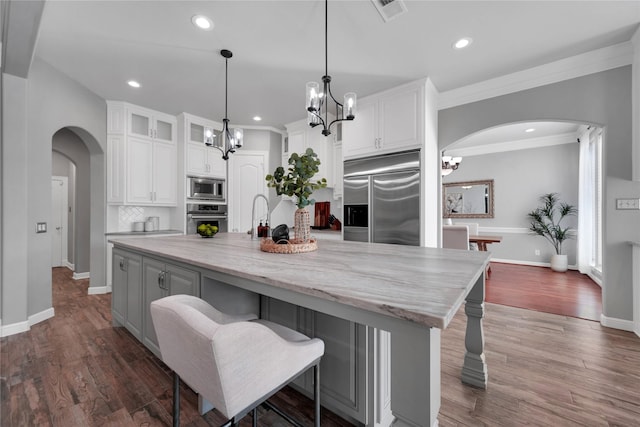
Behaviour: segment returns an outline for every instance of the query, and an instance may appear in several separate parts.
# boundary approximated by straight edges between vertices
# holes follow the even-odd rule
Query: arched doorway
[[[443,147],[443,155],[463,158],[458,168],[441,179],[446,184],[490,179],[494,181],[495,213],[493,218],[473,219],[485,234],[502,235],[502,243],[492,246],[493,259],[505,263],[548,267],[550,256],[556,252],[553,247],[541,237],[530,235],[527,214],[540,205],[539,197],[548,193],[558,193],[561,200],[579,208],[579,215],[565,219],[563,225],[572,227],[571,238],[563,243],[563,252],[568,255],[570,267],[586,274],[602,287],[603,196],[602,151],[603,132],[601,127],[576,122],[562,121],[528,121],[506,124],[478,131]],[[598,307],[598,313],[589,313],[588,318],[595,320],[600,318],[601,312]]]
[[[52,175],[63,174],[69,177],[69,202],[68,241],[69,267],[73,269],[73,279],[90,278],[89,293],[102,293],[106,291],[104,271],[105,267],[104,252],[96,249],[104,247],[104,213],[105,209],[103,167],[95,167],[103,164],[104,155],[96,139],[83,129],[74,127],[64,127],[55,132],[52,137]],[[101,187],[102,191],[96,191],[96,187]]]

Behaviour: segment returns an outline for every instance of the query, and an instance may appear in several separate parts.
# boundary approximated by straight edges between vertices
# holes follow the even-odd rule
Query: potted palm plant
[[[310,216],[306,207],[315,203],[315,199],[311,199],[310,197],[314,190],[326,187],[327,183],[325,178],[313,181],[312,178],[319,171],[318,167],[321,163],[316,153],[311,148],[307,148],[305,152],[301,155],[297,153],[292,153],[288,160],[289,167],[286,171],[282,166],[278,167],[273,173],[266,176],[267,183],[268,187],[275,188],[277,195],[286,195],[290,197],[295,197],[297,208],[294,218],[294,237],[297,242],[308,242],[311,236],[310,221]]]
[[[530,221],[530,225],[529,229],[532,234],[538,235],[546,238],[554,247],[556,253],[551,257],[551,269],[555,271],[562,272],[567,271],[568,266],[567,255],[562,253],[562,245],[564,241],[572,237],[570,227],[561,227],[562,220],[569,216],[577,214],[577,208],[564,202],[560,202],[557,193],[549,193],[539,197],[543,205],[527,214]]]

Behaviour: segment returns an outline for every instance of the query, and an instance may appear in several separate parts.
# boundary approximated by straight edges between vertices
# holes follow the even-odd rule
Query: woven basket
[[[275,242],[270,238],[263,238],[260,243],[260,247],[261,251],[273,253],[288,254],[311,252],[317,250],[317,241],[315,238],[311,238],[308,242],[304,242],[300,243],[294,239],[289,240],[286,244],[279,244]]]

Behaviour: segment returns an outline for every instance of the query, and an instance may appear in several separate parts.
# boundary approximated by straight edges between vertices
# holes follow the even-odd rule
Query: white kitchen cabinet
[[[199,296],[200,284],[200,274],[195,271],[186,269],[176,265],[165,263],[152,258],[144,257],[142,263],[143,303],[140,308],[143,318],[143,330],[142,341],[156,356],[160,357],[160,352],[156,333],[153,324],[150,311],[150,306],[151,302],[169,295],[183,294],[190,295]]]
[[[127,105],[127,133],[132,136],[173,143],[176,139],[176,131],[177,123],[175,117],[162,113],[140,107],[131,105]]]
[[[176,135],[177,122],[175,117],[121,102],[107,101],[107,107],[107,202],[113,204],[169,206],[177,206],[177,171],[178,165]]]
[[[144,205],[156,205],[169,206],[176,205],[177,199],[177,171],[176,148],[175,144],[129,137],[127,147],[127,160],[129,165],[127,169],[127,202],[131,204]]]
[[[106,157],[107,167],[107,202],[114,204],[123,204],[125,201],[125,139],[124,135],[118,134],[107,136],[107,153]]]
[[[314,180],[326,178],[328,187],[334,187],[333,162],[333,139],[332,134],[328,137],[323,136],[319,127],[311,128],[306,119],[286,125],[288,143],[283,144],[283,166],[286,170],[289,165],[287,163],[291,153],[303,154],[307,148],[312,148],[317,155],[320,161],[319,172],[314,176]]]
[[[424,105],[423,85],[416,83],[412,83],[389,91],[359,100],[356,118],[350,122],[343,122],[343,154],[345,159],[363,157],[371,155],[400,151],[408,149],[419,148],[423,145]]]
[[[216,148],[205,145],[221,133],[221,124],[184,113],[179,116],[185,134],[180,136],[186,141],[186,174],[190,175],[221,178],[226,179],[227,171],[227,163],[222,157],[222,153]]]

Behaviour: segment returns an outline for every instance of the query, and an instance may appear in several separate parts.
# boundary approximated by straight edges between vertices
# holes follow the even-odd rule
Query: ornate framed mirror
[[[474,181],[445,183],[443,185],[443,218],[494,218],[494,191],[493,180],[478,180]]]

